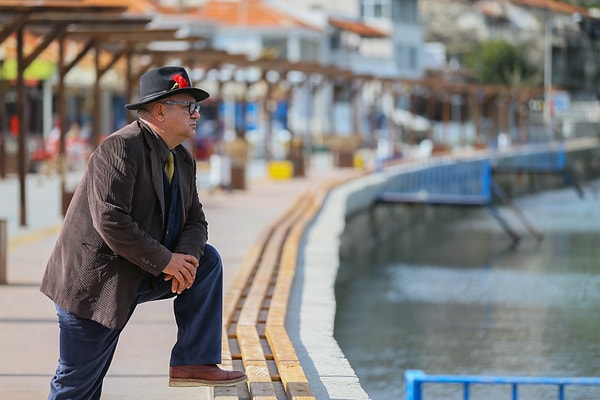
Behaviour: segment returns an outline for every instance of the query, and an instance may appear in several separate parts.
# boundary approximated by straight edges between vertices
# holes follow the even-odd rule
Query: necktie
[[[174,157],[172,152],[169,152],[169,155],[165,163],[164,169],[169,182],[170,183],[172,182],[172,178],[174,173]]]

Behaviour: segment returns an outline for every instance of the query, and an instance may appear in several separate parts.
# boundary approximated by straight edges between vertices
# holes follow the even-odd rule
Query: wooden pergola
[[[350,87],[355,99],[365,83],[375,81],[390,83],[391,91],[398,82],[404,87],[419,87],[427,95],[428,113],[440,106],[443,121],[450,120],[451,99],[453,95],[464,96],[471,115],[479,116],[486,101],[498,101],[499,108],[512,99],[524,100],[539,93],[529,89],[523,90],[477,85],[452,83],[437,79],[426,79],[414,80],[383,78],[314,62],[295,62],[273,59],[249,60],[246,56],[213,49],[206,45],[204,37],[179,37],[177,29],[149,29],[149,24],[153,19],[152,15],[142,12],[133,12],[117,0],[90,0],[76,1],[57,0],[40,2],[20,1],[9,1],[0,3],[0,45],[13,34],[17,39],[17,76],[15,84],[17,94],[16,113],[19,121],[24,121],[26,96],[24,72],[51,44],[58,45],[57,63],[58,67],[57,110],[61,131],[59,153],[62,160],[66,152],[65,145],[66,109],[65,76],[77,65],[90,58],[88,54],[93,50],[93,68],[95,72],[93,91],[95,98],[99,98],[102,78],[110,69],[119,68],[125,79],[125,99],[132,100],[139,75],[154,65],[162,64],[169,60],[178,59],[184,66],[205,70],[218,69],[227,64],[239,69],[251,67],[261,70],[261,79],[267,83],[267,97],[274,84],[287,79],[291,71],[300,73],[304,80],[293,85],[310,84],[310,76],[318,76],[322,81]],[[20,222],[22,226],[27,226],[25,181],[27,160],[27,133],[25,127],[21,122],[18,134],[18,165],[20,205]],[[103,112],[100,101],[95,101],[93,112],[92,146],[99,144]],[[149,43],[181,41],[189,43],[186,50],[155,50],[150,48]],[[34,49],[24,55],[24,31],[37,35],[39,40]],[[66,48],[77,42],[77,53],[67,60]],[[495,123],[503,127],[508,122],[501,117],[502,111],[496,110]],[[269,71],[278,72],[277,82],[269,82],[266,78]],[[61,179],[61,192],[65,203],[65,182],[64,175]],[[353,126],[358,129],[358,113],[354,112]],[[411,93],[410,97],[417,97],[419,93]],[[318,90],[312,85],[310,91]],[[130,121],[134,116],[128,115]]]
[[[168,38],[175,41],[176,29],[151,30],[146,28],[147,24],[152,21],[151,17],[143,14],[127,13],[128,7],[119,2],[110,0],[72,2],[64,1],[28,2],[3,2],[0,6],[0,45],[13,34],[16,38],[17,77],[15,84],[17,94],[16,113],[18,121],[25,121],[25,109],[26,99],[24,73],[33,61],[53,43],[57,43],[58,51],[56,62],[58,67],[57,111],[60,131],[59,152],[61,161],[65,156],[65,129],[66,123],[65,96],[65,76],[86,57],[91,50],[95,51],[93,59],[95,73],[94,96],[98,99],[100,92],[100,82],[105,73],[115,66],[121,58],[125,58],[126,81],[128,85],[126,92],[130,97],[132,77],[131,57],[138,49],[139,44]],[[19,123],[18,134],[17,172],[19,177],[20,225],[27,226],[25,181],[27,169],[27,131],[24,123]],[[95,102],[93,114],[94,127],[92,140],[94,145],[98,145],[102,112],[100,102]],[[24,35],[25,31],[36,35],[40,38],[34,49],[25,55]],[[68,60],[66,56],[66,46],[77,42],[77,53]],[[61,171],[61,191],[65,202],[65,186],[64,171]]]

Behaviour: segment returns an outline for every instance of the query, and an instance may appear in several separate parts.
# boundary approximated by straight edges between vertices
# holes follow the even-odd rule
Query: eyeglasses
[[[164,100],[159,102],[163,104],[174,105],[180,105],[187,106],[189,114],[191,115],[195,112],[200,110],[200,104],[195,102],[187,101],[186,101]]]

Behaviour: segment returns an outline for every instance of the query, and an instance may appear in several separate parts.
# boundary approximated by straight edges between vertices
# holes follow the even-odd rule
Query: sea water
[[[362,272],[336,285],[336,315],[335,336],[368,394],[375,400],[404,399],[403,375],[406,370],[422,370],[428,374],[455,374],[548,377],[600,376],[600,209],[599,180],[585,186],[583,199],[572,189],[554,190],[518,199],[515,204],[530,225],[543,236],[541,241],[537,241],[512,207],[500,207],[500,213],[522,237],[516,245],[486,209],[461,210],[454,222],[434,225],[424,229],[406,230],[390,237],[372,252],[368,266],[347,264],[340,267]],[[461,385],[426,384],[424,400],[442,400],[463,399]],[[476,385],[471,388],[471,400],[512,399],[509,386],[488,386]],[[533,400],[558,399],[556,387],[519,386],[519,399]],[[566,387],[566,399],[600,399],[600,387]]]

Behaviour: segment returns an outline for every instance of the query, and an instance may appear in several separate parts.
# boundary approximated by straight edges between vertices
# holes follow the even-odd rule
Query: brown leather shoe
[[[210,365],[198,365],[178,366],[170,367],[169,380],[169,386],[178,387],[213,386],[234,386],[239,383],[247,381],[247,377],[242,371],[234,371],[224,370],[214,364]]]

